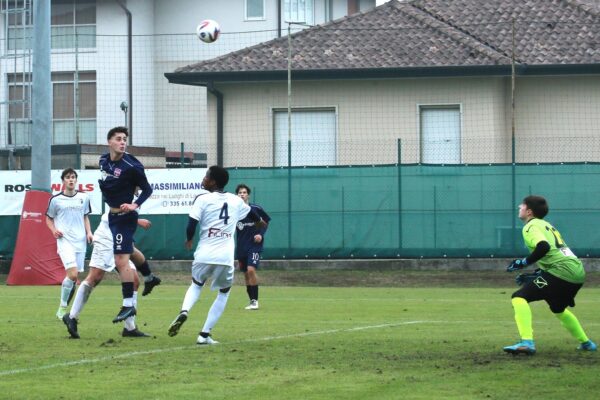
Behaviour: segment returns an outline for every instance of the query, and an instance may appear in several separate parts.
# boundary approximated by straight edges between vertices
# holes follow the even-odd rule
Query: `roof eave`
[[[411,78],[434,77],[486,76],[511,76],[511,65],[479,65],[474,66],[409,67],[395,68],[334,69],[298,70],[292,70],[292,80],[325,80],[358,79]],[[287,70],[268,70],[266,71],[237,71],[215,72],[176,72],[164,74],[170,83],[188,85],[205,86],[210,83],[223,82],[231,83],[238,82],[287,81]],[[556,64],[526,65],[520,64],[515,67],[518,76],[600,74],[600,63],[596,64]]]

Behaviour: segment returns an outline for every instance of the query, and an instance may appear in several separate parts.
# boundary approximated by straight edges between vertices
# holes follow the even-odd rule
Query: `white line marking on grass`
[[[0,371],[0,376],[14,375],[24,373],[85,364],[92,364],[107,361],[127,358],[144,355],[148,355],[160,353],[181,351],[200,347],[197,345],[191,346],[182,346],[169,348],[130,352],[109,356],[50,364],[36,367]],[[330,334],[344,332],[352,332],[373,329],[428,323],[448,323],[445,321],[415,321],[408,321],[359,327],[335,329],[310,332],[306,332],[284,335],[266,337],[254,339],[249,339],[232,342],[223,343],[219,345],[231,345],[255,342],[268,341],[299,337]]]

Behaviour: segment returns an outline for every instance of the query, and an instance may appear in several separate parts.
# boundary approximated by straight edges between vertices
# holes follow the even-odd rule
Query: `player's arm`
[[[544,240],[537,242],[536,246],[530,255],[525,258],[527,265],[530,265],[538,261],[544,257],[548,252],[551,248],[549,243]]]
[[[53,236],[58,239],[59,237],[60,239],[63,235],[63,233],[55,227],[54,220],[54,219],[47,215],[46,216],[46,224],[52,233]]]
[[[191,250],[192,248],[194,235],[199,221],[194,218],[190,216],[188,219],[188,223],[186,229],[186,237],[187,239],[185,243],[185,246],[187,250]]]
[[[256,225],[254,225],[256,229],[260,230],[264,229],[266,232],[267,225],[268,225],[266,221],[253,209],[251,208],[246,217],[250,218],[250,220]]]
[[[143,168],[139,169],[135,167],[132,168],[133,178],[136,185],[136,191],[137,199],[131,203],[127,203],[121,204],[120,209],[123,211],[133,211],[141,207],[141,205],[152,195],[153,190],[148,182],[144,172]]]
[[[46,213],[46,224],[52,233],[53,236],[58,239],[59,238],[63,236],[63,233],[55,227],[54,218],[56,215],[56,208],[52,198],[49,202],[48,207]]]
[[[151,221],[150,221],[147,219],[138,219],[138,220],[137,224],[144,229],[147,230],[152,226]]]
[[[522,259],[513,260],[506,270],[509,272],[519,270],[524,268],[538,261],[546,255],[550,249],[550,245],[545,238],[545,237],[536,227],[532,226],[524,232],[524,238],[527,245],[535,243],[534,249],[530,255]]]
[[[89,197],[87,196],[86,195],[87,209],[84,216],[84,223],[86,234],[87,242],[92,244],[93,240],[93,233],[91,229],[91,226],[88,215],[92,213],[91,204],[89,201]]]
[[[142,168],[140,171],[136,167],[135,171],[136,175],[136,182],[139,189],[141,193],[138,192],[138,197],[133,204],[136,204],[138,208],[150,197],[153,192],[153,190],[151,186],[148,182],[147,178]]]
[[[262,207],[258,207],[260,208],[257,208],[257,212],[262,219],[266,224],[263,228],[259,229],[259,233],[263,238],[268,228],[268,224],[271,220],[270,216],[266,213]]]
[[[84,223],[86,234],[86,238],[88,243],[92,243],[93,241],[93,234],[91,229],[91,225],[87,213],[84,217]]]

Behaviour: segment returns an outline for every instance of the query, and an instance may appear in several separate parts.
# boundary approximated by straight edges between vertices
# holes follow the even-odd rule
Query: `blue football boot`
[[[533,340],[521,340],[521,341],[511,346],[507,346],[502,349],[506,352],[513,354],[520,354],[533,355],[536,351],[535,344]]]
[[[589,341],[580,344],[577,348],[577,350],[584,351],[588,351],[592,352],[597,351],[597,344],[591,340],[587,340]]]

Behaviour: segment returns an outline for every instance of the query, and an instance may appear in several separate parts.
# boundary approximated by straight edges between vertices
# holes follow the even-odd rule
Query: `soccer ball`
[[[196,34],[200,40],[206,43],[211,43],[217,40],[220,32],[220,27],[218,23],[213,20],[208,19],[202,21],[198,26],[196,30]]]

